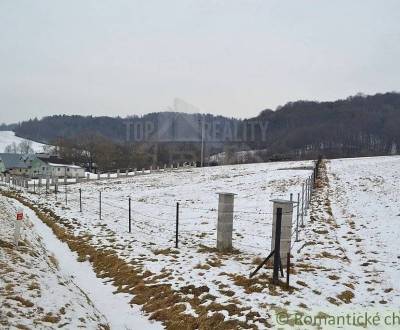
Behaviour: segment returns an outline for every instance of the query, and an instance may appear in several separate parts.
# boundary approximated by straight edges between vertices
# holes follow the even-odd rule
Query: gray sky
[[[164,110],[178,97],[195,105],[206,112],[244,118],[258,114],[261,110],[299,99],[332,100],[360,92],[371,93],[400,90],[400,0],[380,0],[312,0],[273,1],[263,0],[176,0],[108,1],[0,0],[0,122],[13,122],[52,114],[117,115],[141,114]]]

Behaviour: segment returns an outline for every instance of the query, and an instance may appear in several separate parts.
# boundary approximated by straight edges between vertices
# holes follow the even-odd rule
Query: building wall
[[[33,177],[45,176],[48,174],[49,168],[48,170],[48,165],[44,162],[37,158],[36,158],[32,161],[31,166],[31,168],[29,172],[29,175]]]
[[[73,166],[64,166],[50,165],[37,158],[32,161],[32,165],[29,174],[34,177],[40,177],[38,176],[45,177],[47,176],[52,177],[62,177],[66,176],[70,178],[75,178],[77,173],[79,177],[85,177],[85,170],[82,168],[77,168]]]
[[[64,166],[56,166],[50,165],[49,168],[50,175],[54,176],[55,177],[62,177],[66,176],[70,178],[75,178],[77,174],[80,178],[85,176],[85,171],[83,168],[79,168]]]
[[[27,176],[31,173],[30,172],[28,168],[13,168],[15,169],[10,169],[9,172],[10,174],[14,176],[14,175],[17,176]]]

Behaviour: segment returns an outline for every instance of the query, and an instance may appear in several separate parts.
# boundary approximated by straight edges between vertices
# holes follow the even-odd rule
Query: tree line
[[[14,130],[18,136],[45,143],[56,145],[60,154],[67,159],[91,167],[95,164],[101,169],[138,167],[183,161],[200,161],[201,145],[200,141],[185,140],[185,136],[201,127],[201,119],[208,122],[217,121],[224,127],[228,125],[239,127],[240,134],[252,134],[254,138],[243,141],[207,141],[204,145],[205,161],[212,154],[225,152],[226,163],[316,158],[321,154],[327,157],[350,157],[380,155],[397,153],[400,142],[400,93],[391,92],[369,96],[359,94],[346,99],[329,102],[303,101],[290,102],[274,110],[265,109],[256,117],[243,120],[205,114],[152,113],[141,117],[135,116],[127,118],[113,117],[71,116],[61,115],[29,120],[16,125]],[[126,120],[137,122],[141,120],[153,122],[155,131],[161,131],[160,123],[171,122],[174,137],[178,136],[177,141],[130,141],[126,139]],[[245,129],[255,123],[262,122],[267,131],[263,131],[257,127],[251,132]],[[239,153],[240,157],[236,157],[239,151],[252,151],[245,153]]]

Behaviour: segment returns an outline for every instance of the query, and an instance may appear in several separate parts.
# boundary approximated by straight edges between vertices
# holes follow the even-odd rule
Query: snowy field
[[[24,191],[23,195],[41,207],[54,211],[63,220],[58,224],[98,249],[114,253],[146,274],[149,283],[170,285],[184,303],[183,313],[199,317],[203,315],[200,307],[207,307],[207,313],[222,314],[225,320],[241,321],[241,327],[265,328],[276,325],[276,315],[282,312],[314,313],[318,311],[335,313],[361,311],[365,308],[389,307],[396,310],[400,307],[399,268],[400,255],[396,244],[400,238],[400,214],[398,188],[400,184],[400,157],[378,157],[327,161],[311,203],[309,214],[305,218],[305,227],[301,229],[299,242],[292,242],[292,256],[293,270],[290,290],[270,285],[272,270],[264,268],[252,280],[247,276],[270,251],[271,242],[272,204],[269,200],[275,198],[288,199],[291,192],[296,200],[302,185],[311,173],[312,161],[225,166],[206,168],[186,168],[131,177],[91,181],[67,186],[66,194],[62,185],[58,194],[34,194]],[[218,192],[236,193],[233,242],[235,253],[223,254],[215,252]],[[179,202],[179,249],[174,249],[176,202]],[[132,233],[128,232],[128,201],[131,197]],[[82,193],[82,212],[79,211],[79,188]],[[101,219],[99,201],[100,191],[102,196]]]
[[[400,235],[400,157],[396,156],[382,157],[332,160],[329,165],[329,177],[331,184],[332,209],[338,225],[337,233],[338,239],[346,251],[348,257],[352,262],[352,267],[356,268],[360,279],[357,286],[366,289],[369,294],[368,298],[370,302],[400,306],[400,251],[399,247]],[[356,291],[363,290],[356,287]]]
[[[39,329],[50,328],[61,325],[77,329],[77,328],[106,329],[107,321],[70,277],[66,276],[60,271],[58,260],[47,251],[42,240],[37,234],[31,221],[24,221],[22,239],[18,249],[14,246],[13,233],[13,221],[17,207],[15,202],[10,202],[0,195],[0,307],[0,329],[30,329],[33,325]]]
[[[12,131],[0,131],[0,153],[3,153],[8,145],[11,145],[14,141],[17,146],[20,142],[27,140],[16,136],[15,137],[15,133]],[[36,152],[42,152],[45,145],[37,142],[31,141],[32,143],[32,149]]]

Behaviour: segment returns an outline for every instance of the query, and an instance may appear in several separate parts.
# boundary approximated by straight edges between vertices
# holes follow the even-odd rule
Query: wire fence
[[[215,245],[217,228],[218,208],[185,203],[160,200],[150,201],[129,196],[116,196],[114,192],[105,190],[87,191],[76,186],[72,187],[66,184],[51,186],[49,184],[40,186],[22,187],[17,180],[13,181],[13,188],[29,193],[42,203],[53,203],[57,206],[62,206],[66,212],[78,212],[80,216],[84,215],[86,219],[96,224],[105,224],[117,233],[126,232],[130,233],[135,239],[144,243],[149,243],[162,247],[171,247],[178,246],[178,239],[181,244],[194,246],[205,245]],[[273,211],[266,211],[259,207],[247,208],[235,208],[233,217],[234,221],[233,244],[235,248],[243,249],[258,253],[263,253],[270,248],[273,229]],[[315,182],[315,166],[313,174],[302,183],[301,192],[297,193],[294,201],[292,193],[288,199],[293,202],[291,209],[282,215],[292,215],[290,249],[300,240],[300,233],[304,226]]]

